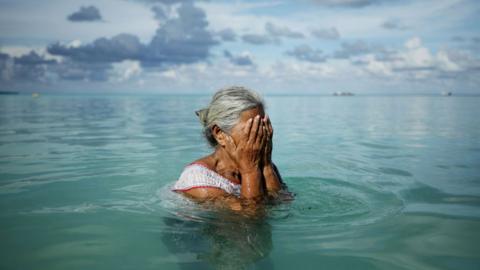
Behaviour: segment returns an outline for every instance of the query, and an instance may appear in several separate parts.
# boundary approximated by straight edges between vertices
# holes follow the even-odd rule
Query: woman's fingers
[[[260,124],[260,116],[258,115],[254,118],[253,123],[251,129],[250,128],[249,141],[250,143],[254,143],[256,140],[257,135],[259,126]]]
[[[234,154],[236,150],[236,146],[234,142],[232,137],[231,136],[227,136],[226,139],[226,143],[225,148],[226,146],[227,153],[232,154]]]
[[[251,131],[253,120],[253,118],[250,118],[247,122],[244,128],[244,135],[247,141],[249,140],[250,133]]]
[[[269,126],[269,120],[267,114],[264,119],[264,125],[266,129],[267,138],[268,136],[270,139],[271,135],[271,130]]]
[[[267,127],[269,131],[269,133],[270,139],[273,135],[273,128],[269,117],[268,116],[267,114],[266,117]]]
[[[264,129],[262,141],[261,143],[263,149],[264,148],[268,142],[269,140],[269,138],[268,129],[266,125],[263,125],[263,131]]]
[[[261,118],[261,121],[264,127],[266,127],[266,116],[265,116]]]
[[[265,127],[263,121],[259,121],[259,126],[257,134],[255,141],[256,144],[261,146],[264,138],[265,136]]]

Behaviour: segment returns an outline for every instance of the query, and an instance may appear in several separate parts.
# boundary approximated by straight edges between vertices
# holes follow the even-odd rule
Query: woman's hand
[[[262,162],[264,167],[269,166],[272,164],[272,149],[273,129],[270,119],[267,114],[262,120],[262,121],[265,128],[266,136],[266,141],[265,146],[263,152],[263,158]]]
[[[255,172],[260,169],[260,165],[264,158],[264,153],[263,153],[267,139],[266,128],[262,119],[257,114],[257,116],[248,120],[242,131],[242,137],[236,144],[231,137],[227,137],[226,149],[232,159],[236,162],[241,174],[246,174]]]
[[[246,199],[255,201],[255,200],[263,198],[265,193],[264,188],[264,184],[262,180],[262,171],[260,167],[262,160],[262,153],[266,140],[266,134],[265,129],[259,115],[254,118],[250,118],[241,132],[241,137],[236,145],[232,138],[228,136],[226,146],[225,144],[226,151],[237,165],[240,171],[242,181],[241,188],[241,196]]]
[[[262,120],[264,123],[265,129],[267,139],[263,151],[262,155],[263,161],[262,159],[263,166],[262,171],[263,177],[265,181],[265,186],[270,196],[276,197],[278,192],[281,188],[281,182],[280,177],[272,161],[272,150],[273,128],[270,120],[267,114]]]

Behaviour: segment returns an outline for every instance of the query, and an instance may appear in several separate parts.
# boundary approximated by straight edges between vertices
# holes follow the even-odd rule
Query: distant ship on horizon
[[[443,91],[442,94],[442,96],[452,96],[452,92],[447,91]]]
[[[334,96],[353,96],[354,94],[350,92],[336,91],[338,92],[334,92],[333,95]]]

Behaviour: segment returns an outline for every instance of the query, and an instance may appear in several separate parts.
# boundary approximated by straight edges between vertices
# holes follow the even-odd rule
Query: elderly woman
[[[245,202],[257,202],[270,196],[276,196],[283,186],[282,180],[276,167],[271,160],[273,129],[269,117],[265,114],[263,101],[259,95],[253,91],[242,87],[231,87],[219,91],[214,95],[208,107],[196,112],[203,126],[203,132],[208,142],[214,149],[213,153],[197,160],[185,167],[180,177],[172,189],[198,201],[207,201],[221,198],[233,203],[231,208],[237,208]]]

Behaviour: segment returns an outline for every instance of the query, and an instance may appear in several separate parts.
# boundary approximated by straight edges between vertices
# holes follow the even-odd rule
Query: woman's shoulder
[[[179,178],[174,185],[173,190],[176,191],[185,191],[193,189],[204,188],[214,188],[221,189],[229,193],[237,193],[238,187],[216,172],[212,169],[210,164],[203,159],[199,159],[186,165],[181,174]]]
[[[214,167],[215,167],[213,162],[210,156],[211,155],[209,155],[200,158],[188,164],[186,167],[193,165],[202,166],[213,171],[215,171]]]
[[[214,171],[214,170],[210,163],[204,158],[201,158],[196,160],[185,165],[181,174],[180,178],[181,180],[182,176],[187,176],[198,173],[205,173],[209,171]]]
[[[182,193],[187,196],[200,201],[208,200],[217,197],[225,196],[227,194],[231,192],[231,188],[227,186],[216,178],[213,171],[209,169],[202,163],[195,161],[185,166],[178,179],[173,186],[172,191]]]

